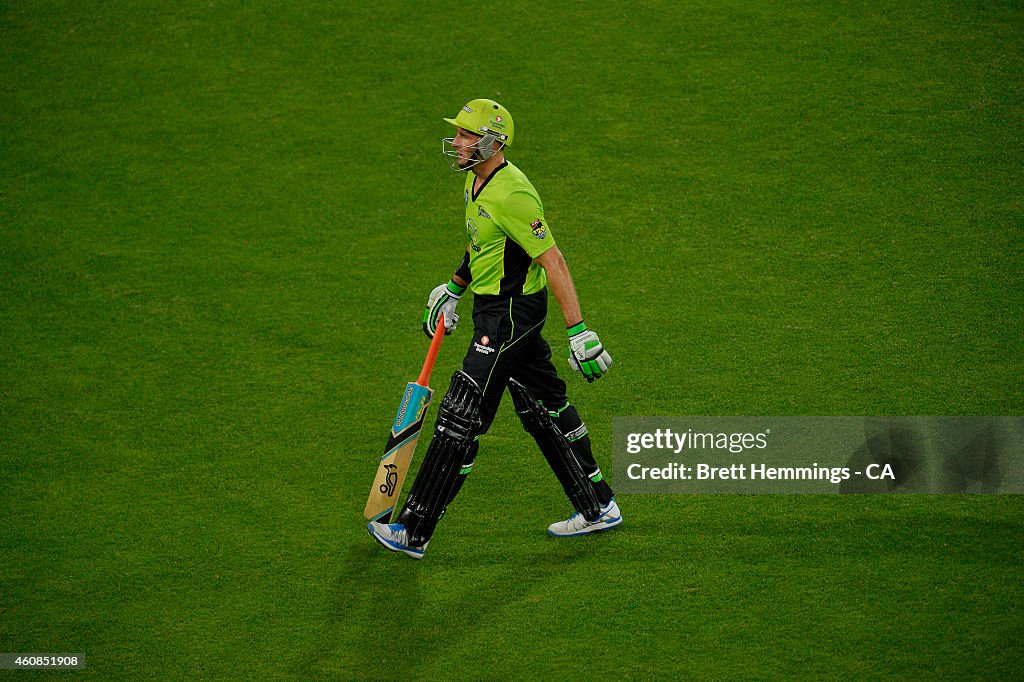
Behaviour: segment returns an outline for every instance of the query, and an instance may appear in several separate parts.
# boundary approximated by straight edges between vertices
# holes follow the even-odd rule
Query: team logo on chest
[[[466,189],[464,193],[464,199],[465,205],[469,206],[468,205],[470,197],[469,189]]]

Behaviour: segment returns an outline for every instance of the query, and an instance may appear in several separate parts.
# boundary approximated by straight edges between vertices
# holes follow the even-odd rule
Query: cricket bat
[[[399,405],[364,511],[365,519],[389,524],[395,508],[415,450],[423,422],[433,393],[428,384],[444,334],[444,318],[441,314],[421,372],[417,381],[408,383],[403,397]]]

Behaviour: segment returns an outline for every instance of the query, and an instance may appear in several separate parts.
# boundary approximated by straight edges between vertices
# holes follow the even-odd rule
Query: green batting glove
[[[593,382],[607,372],[612,363],[612,359],[610,355],[604,348],[595,332],[587,330],[585,323],[582,321],[566,330],[569,336],[568,361],[573,370],[580,371],[589,382]]]

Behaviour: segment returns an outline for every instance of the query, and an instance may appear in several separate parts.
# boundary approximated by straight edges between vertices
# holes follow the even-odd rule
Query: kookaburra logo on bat
[[[380,487],[380,492],[390,497],[394,493],[398,480],[397,466],[393,464],[388,464],[383,467],[388,470],[385,481]]]

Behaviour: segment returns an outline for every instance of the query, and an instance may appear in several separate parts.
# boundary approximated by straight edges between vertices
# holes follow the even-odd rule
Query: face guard
[[[481,137],[471,145],[454,145],[454,137],[442,139],[442,152],[452,169],[456,171],[465,171],[488,160],[496,153],[511,145],[514,134],[514,127],[511,115],[503,106],[492,100],[486,99],[476,99],[464,105],[455,118],[444,118],[446,122]],[[459,150],[469,151],[469,160],[463,164],[459,162]],[[502,143],[498,149],[493,149],[496,141]]]
[[[503,140],[501,146],[495,149],[494,142],[499,139],[494,134],[486,133],[479,138],[475,143],[468,145],[456,145],[453,137],[442,139],[442,154],[446,157],[449,167],[456,172],[468,171],[475,166],[488,160],[496,153],[504,149],[507,143]],[[459,157],[460,149],[469,151],[469,160],[465,164],[461,163]]]

